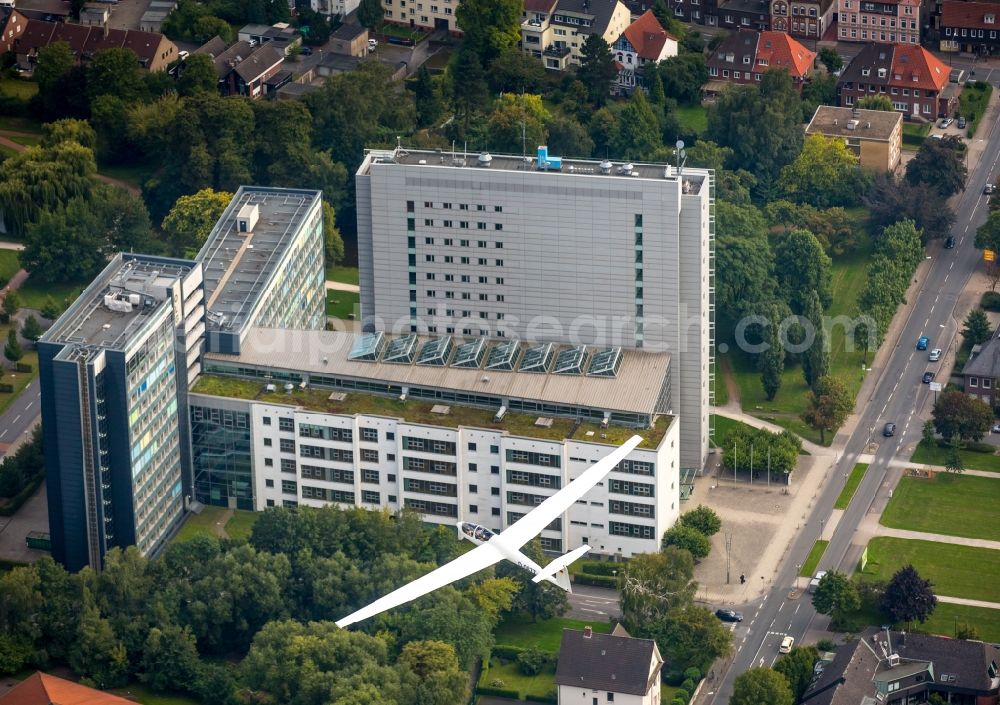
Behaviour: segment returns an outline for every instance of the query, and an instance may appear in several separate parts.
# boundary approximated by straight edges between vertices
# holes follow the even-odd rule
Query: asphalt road
[[[896,347],[882,370],[877,368],[868,373],[880,376],[863,412],[810,516],[800,532],[774,582],[774,587],[761,599],[741,607],[746,619],[734,632],[735,658],[720,682],[707,689],[703,704],[728,703],[735,677],[751,667],[769,666],[776,660],[779,643],[786,633],[800,642],[816,616],[807,593],[793,600],[790,596],[800,566],[831,515],[833,505],[856,458],[870,442],[879,443],[874,458],[851,503],[833,531],[819,569],[853,573],[864,546],[852,544],[856,528],[869,512],[880,513],[901,469],[888,467],[889,460],[921,439],[920,409],[930,402],[930,387],[921,383],[922,373],[939,365],[927,361],[927,352],[915,350],[916,341],[922,334],[930,337],[930,348],[949,350],[961,325],[952,319],[953,309],[971,274],[980,266],[980,253],[972,247],[976,229],[988,216],[987,200],[982,193],[985,183],[996,179],[1000,157],[1000,130],[994,122],[989,132],[987,145],[975,170],[971,173],[959,205],[952,234],[957,238],[954,250],[943,250],[939,241],[927,249],[932,262],[898,340],[886,342]],[[888,439],[881,436],[884,424],[890,420],[898,425],[896,435]],[[751,580],[761,580],[760,576],[747,576]]]
[[[598,587],[582,585],[573,585],[573,592],[568,595],[570,610],[565,616],[570,618],[584,620],[593,620],[594,622],[607,623],[610,617],[620,615],[619,595],[617,591]]]
[[[0,418],[0,458],[4,455],[5,449],[20,437],[29,434],[36,420],[40,414],[40,405],[39,382],[35,378],[12,403]]]

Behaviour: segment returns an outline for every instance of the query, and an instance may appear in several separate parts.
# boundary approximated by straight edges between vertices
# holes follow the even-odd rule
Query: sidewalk
[[[328,280],[325,283],[326,290],[333,290],[360,293],[360,289],[359,285],[345,283]]]
[[[888,464],[893,467],[902,467],[920,470],[926,470],[938,473],[948,473],[947,468],[940,466],[918,463],[897,459],[892,459]],[[980,477],[985,477],[1000,480],[1000,472],[983,471],[979,470],[966,469],[958,474]],[[873,460],[873,456],[869,454],[862,454],[857,457],[857,463],[871,463]]]
[[[990,549],[1000,551],[1000,541],[987,540],[940,534],[890,528],[879,523],[875,531],[875,536],[882,536],[913,540],[919,540]]]
[[[939,603],[946,603],[1000,610],[1000,603],[962,598],[939,595],[935,595]]]

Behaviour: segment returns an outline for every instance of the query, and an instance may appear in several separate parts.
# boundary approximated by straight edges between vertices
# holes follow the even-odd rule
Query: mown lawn
[[[881,524],[893,528],[990,540],[1000,540],[1000,524],[997,520],[997,507],[1000,502],[1000,479],[939,473],[931,479],[902,477],[880,520]]]
[[[900,568],[911,563],[921,576],[932,581],[934,593],[955,597],[991,601],[1000,601],[996,588],[1000,581],[1000,551],[982,548],[941,543],[930,541],[901,539],[893,537],[875,537],[868,544],[868,562],[861,577],[887,581]]]
[[[81,283],[68,282],[46,283],[36,280],[29,277],[19,289],[19,294],[23,308],[41,309],[49,297],[59,306],[61,310],[65,310],[80,294],[89,282]]]
[[[38,85],[33,81],[17,78],[4,78],[0,80],[0,94],[12,96],[21,100],[30,100],[38,91]]]
[[[326,268],[326,280],[355,285],[359,285],[359,271],[357,267],[337,266],[330,266]]]
[[[993,89],[992,85],[986,82],[975,82],[969,81],[960,95],[960,103],[959,114],[966,117],[969,121],[966,134],[970,137],[974,135],[980,122],[985,114],[987,105]],[[984,90],[978,90],[981,86]]]
[[[974,626],[978,633],[980,639],[991,642],[1000,642],[1000,610],[939,602],[935,610],[926,623],[913,625],[914,630],[939,635],[954,637],[956,625],[968,624]]]
[[[690,132],[700,135],[707,131],[707,109],[701,105],[693,106],[679,106],[674,113],[677,117],[682,129],[686,132]]]
[[[25,117],[0,116],[0,130],[5,130],[36,133],[41,134],[42,130],[40,121]]]
[[[10,280],[13,276],[20,268],[18,256],[16,251],[0,249],[0,287]]]
[[[612,625],[606,622],[577,620],[565,618],[556,618],[534,623],[528,617],[512,616],[504,620],[496,630],[496,644],[517,646],[528,649],[532,648],[551,653],[557,653],[561,642],[563,628],[581,630],[586,626],[591,626],[596,633],[609,633]]]
[[[829,543],[827,540],[817,540],[814,544],[807,558],[801,567],[799,573],[800,577],[810,577],[815,573],[819,562]]]
[[[484,669],[479,681],[479,686],[490,686],[496,680],[503,681],[503,686],[495,686],[518,691],[521,700],[525,700],[529,696],[542,697],[554,693],[556,689],[554,681],[555,665],[550,665],[534,676],[523,675],[520,671],[516,662],[503,663],[495,657],[490,660],[489,669]]]
[[[230,539],[241,539],[248,540],[254,524],[261,514],[254,511],[236,510],[234,514],[223,528]]]
[[[30,147],[31,146],[37,146],[41,140],[40,136],[34,135],[7,135],[8,139],[18,144]]]
[[[326,311],[328,316],[337,318],[343,320],[358,320],[360,312],[360,294],[353,292],[334,290],[327,290],[327,304]]]
[[[857,463],[854,467],[834,506],[835,509],[846,509],[854,495],[868,468],[868,464],[864,463]]]
[[[959,454],[966,469],[994,472],[1000,472],[1000,455],[964,450],[960,450]],[[923,444],[919,444],[911,457],[911,462],[944,467],[947,462],[948,450],[936,445],[929,448]]]
[[[742,408],[747,412],[786,428],[808,440],[819,443],[820,435],[801,420],[800,415],[806,409],[809,390],[805,383],[800,366],[787,364],[782,377],[782,386],[774,400],[768,401],[765,397],[756,363],[756,357],[736,352],[727,355],[741,392]],[[865,269],[872,250],[871,240],[865,235],[861,235],[861,245],[856,253],[833,258],[832,277],[833,302],[825,314],[830,317],[844,316],[851,319],[858,315],[857,299],[866,282]],[[856,349],[844,325],[836,325],[829,331],[830,349],[830,373],[843,380],[852,398],[857,396],[861,384],[861,365],[866,356],[861,349]],[[863,209],[857,208],[848,210],[860,231],[864,229],[867,212]],[[834,434],[826,433],[825,444],[830,446]],[[872,355],[868,353],[867,358],[870,363]]]

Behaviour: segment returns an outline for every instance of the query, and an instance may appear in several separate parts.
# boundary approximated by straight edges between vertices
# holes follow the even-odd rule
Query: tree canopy
[[[945,391],[938,394],[932,412],[935,429],[945,439],[956,437],[962,440],[979,441],[988,433],[993,422],[993,411],[987,403],[959,391]]]
[[[897,571],[887,584],[881,600],[881,607],[887,616],[895,622],[925,622],[933,612],[937,604],[937,599],[932,590],[931,582],[921,577],[912,565],[907,565]]]
[[[933,139],[925,139],[915,157],[906,164],[906,180],[913,185],[923,183],[933,188],[946,198],[964,189],[967,175],[967,170],[964,160],[965,146],[958,137],[949,136],[939,140]]]
[[[821,443],[825,443],[825,433],[834,431],[841,426],[853,410],[854,401],[841,379],[826,375],[818,378],[808,396],[808,406],[802,414],[803,420],[811,427],[819,431]]]
[[[849,150],[842,139],[827,138],[821,135],[811,135],[806,138],[801,151],[792,162],[781,169],[778,187],[788,200],[808,203],[818,208],[834,206],[848,206],[857,204],[866,189],[867,177],[861,169],[857,156]]]
[[[753,668],[739,675],[736,679],[733,686],[733,694],[729,701],[731,705],[793,705],[794,701],[792,691],[786,678],[780,673],[769,668]]]

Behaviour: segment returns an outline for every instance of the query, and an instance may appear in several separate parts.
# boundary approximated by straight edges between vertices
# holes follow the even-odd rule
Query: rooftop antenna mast
[[[679,139],[676,143],[676,161],[678,176],[682,176],[682,170],[686,163],[686,154],[684,141]]]

